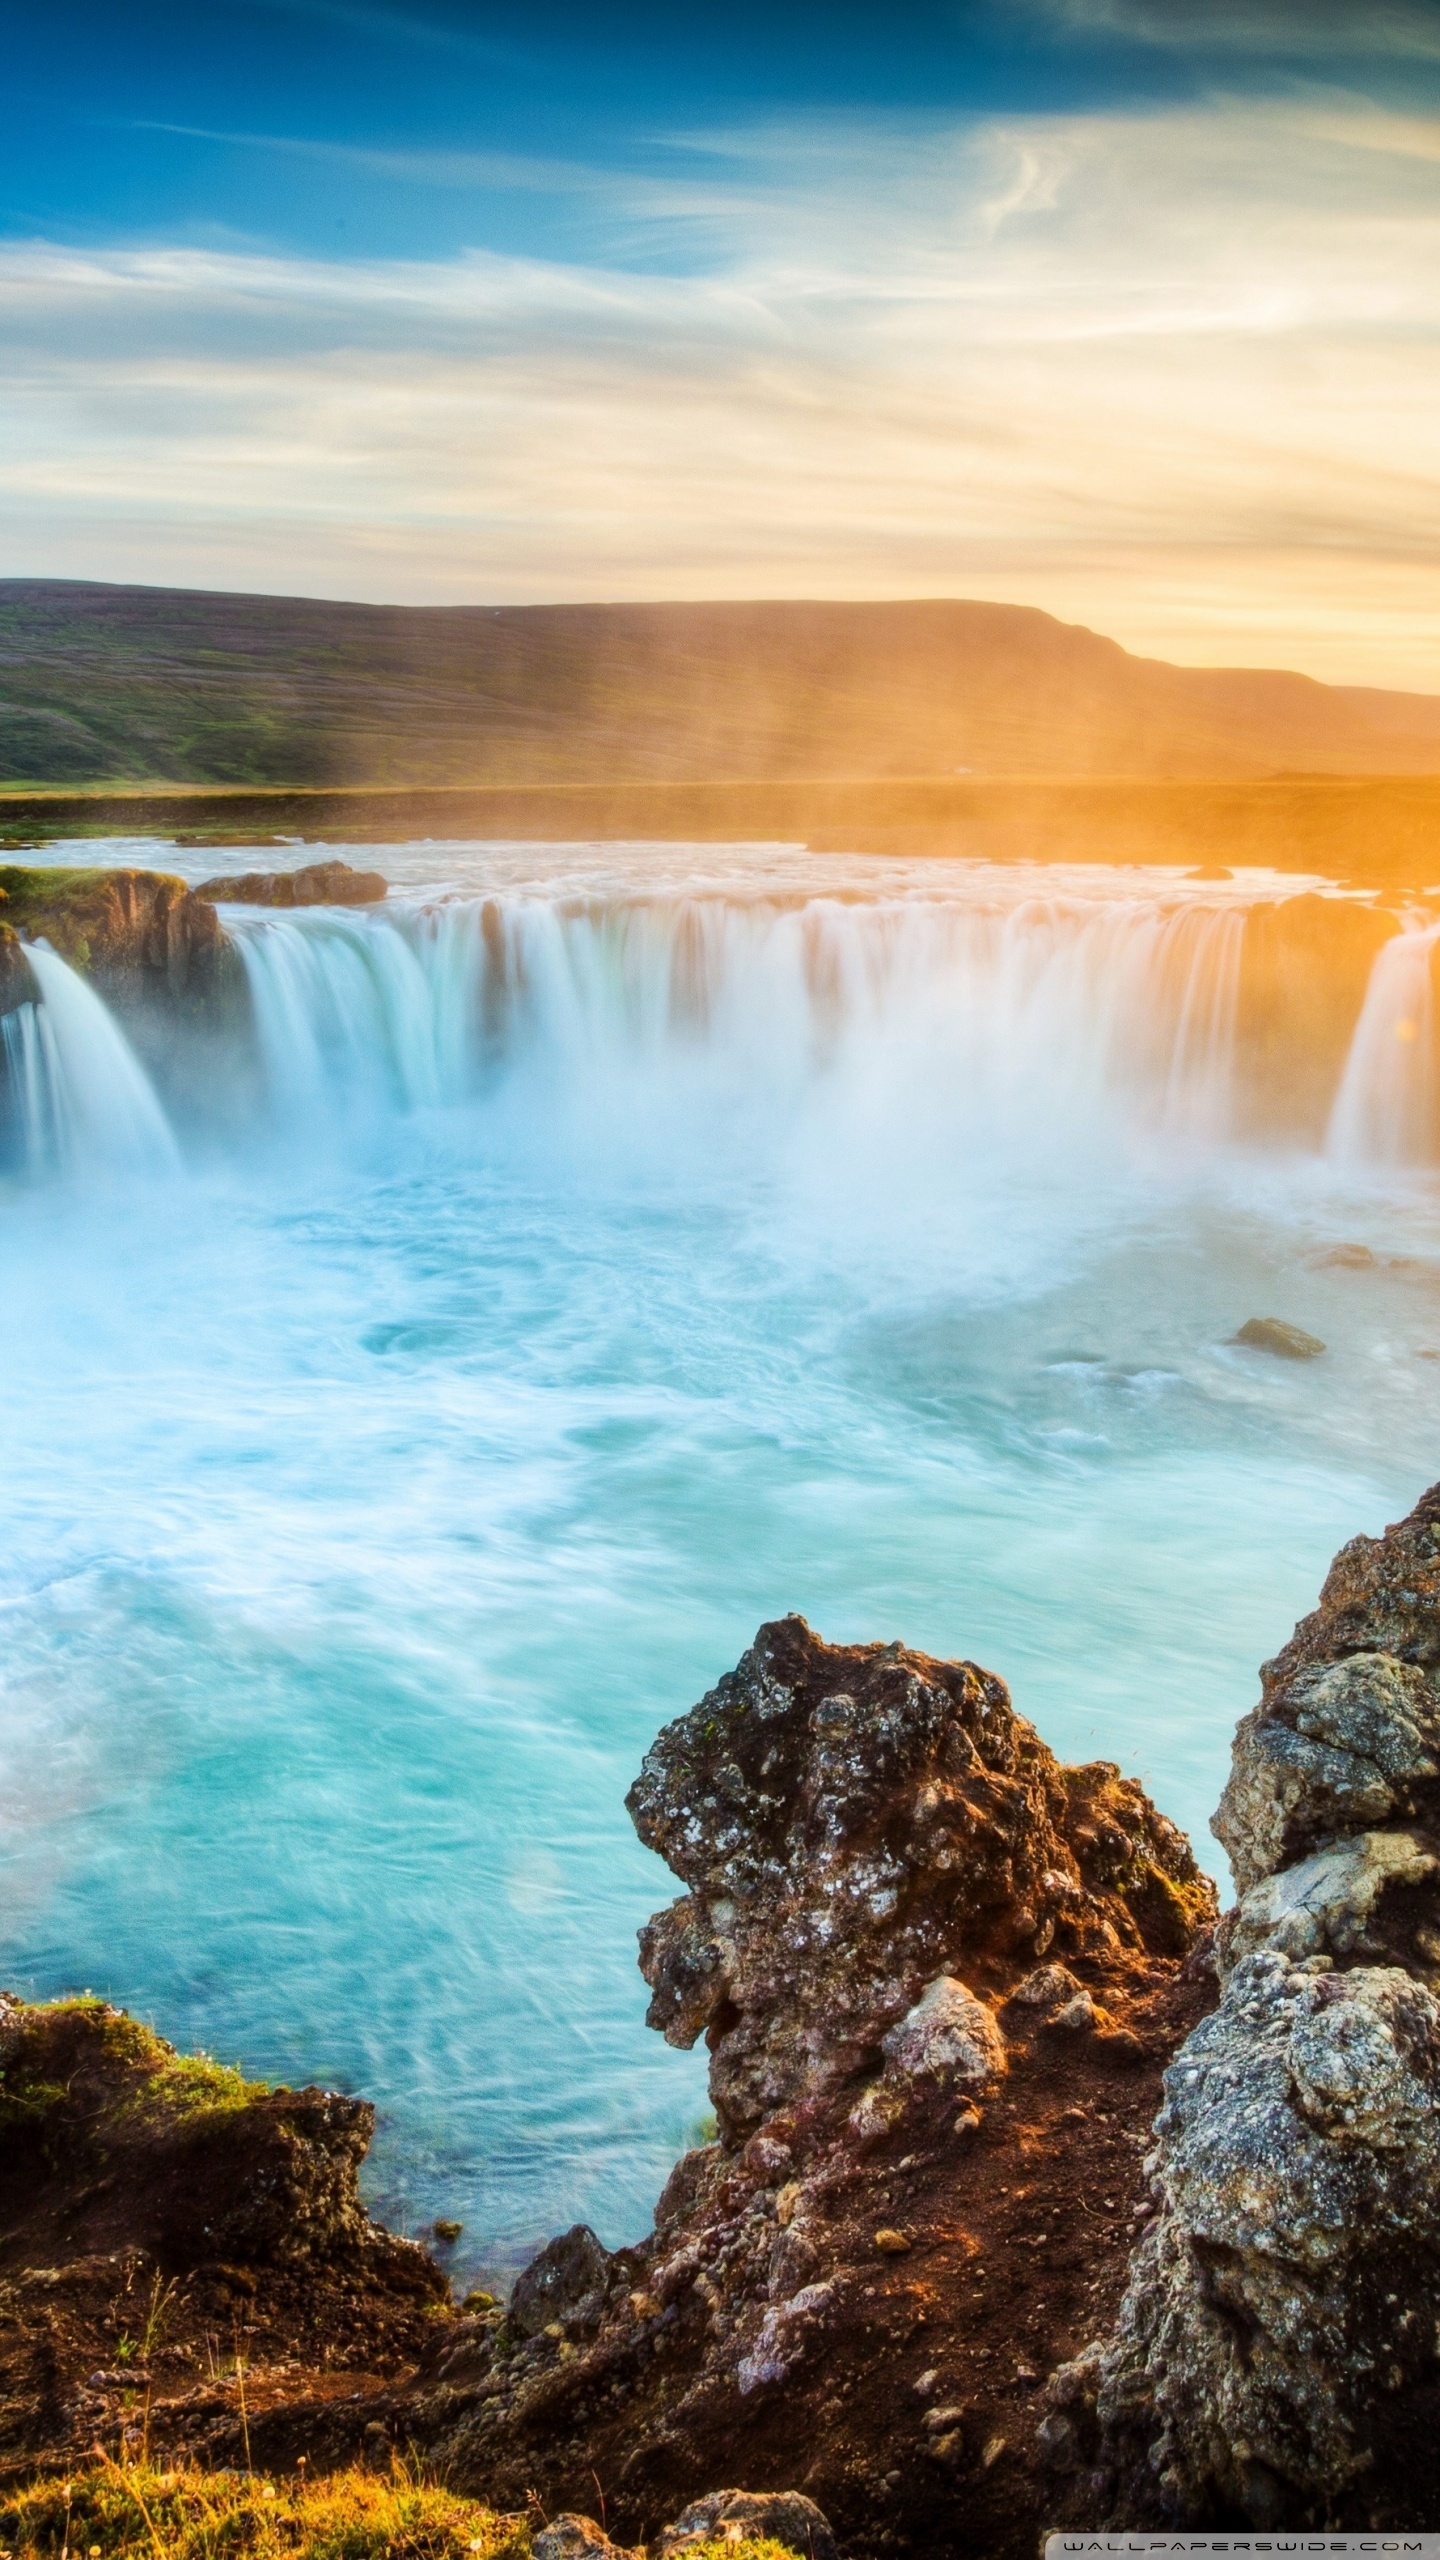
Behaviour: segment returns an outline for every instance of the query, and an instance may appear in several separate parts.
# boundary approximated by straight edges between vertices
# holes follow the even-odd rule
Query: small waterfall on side
[[[59,956],[42,943],[27,947],[27,957],[44,1000],[19,1007],[0,1022],[22,1160],[29,1171],[77,1172],[98,1177],[158,1173],[176,1169],[180,1160],[175,1140],[144,1069],[105,1004]]]
[[[1375,960],[1330,1122],[1326,1150],[1334,1161],[1350,1170],[1393,1169],[1433,1160],[1437,1135],[1436,1057],[1432,965],[1440,924],[1429,920],[1410,924],[1381,948]]]

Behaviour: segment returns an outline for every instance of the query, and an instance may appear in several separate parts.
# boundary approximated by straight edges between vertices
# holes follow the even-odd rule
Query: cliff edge
[[[1127,2523],[1423,2527],[1440,2515],[1440,1761],[1440,1485],[1380,1538],[1356,1537],[1335,1558],[1316,1610],[1263,1672],[1262,1701],[1237,1730],[1231,1774],[1214,1826],[1230,1854],[1241,1896],[1217,1935],[1223,1996],[1168,2069],[1148,2174],[1156,2213],[1135,2255],[1114,2334],[1050,2385],[1057,2416],[1098,2454],[1091,2511]]]
[[[581,2226],[551,2244],[519,2281],[507,2313],[473,2316],[437,2345],[425,2437],[452,2475],[504,2505],[526,2494],[593,2509],[598,2482],[615,2532],[644,2537],[676,2506],[724,2480],[809,2493],[852,2553],[906,2548],[1029,2555],[1053,2485],[1033,2432],[1040,2379],[1117,2303],[1161,2064],[1216,1994],[1213,1976],[1185,1965],[1216,1906],[1183,1838],[1110,1763],[1065,1768],[1013,1708],[1003,1682],[970,1662],[937,1662],[897,1644],[835,1648],[794,1617],[763,1627],[734,1672],[656,1740],[628,1801],[637,1827],[687,1888],[640,1936],[652,2025],[682,2046],[706,2037],[719,2139],[680,2161],[641,2245],[611,2254]]]

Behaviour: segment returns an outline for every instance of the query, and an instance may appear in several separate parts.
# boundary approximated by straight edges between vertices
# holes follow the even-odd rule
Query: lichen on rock
[[[1184,1943],[1211,1911],[1211,1893],[1182,1837],[1110,1763],[1066,1771],[1012,1706],[1003,1682],[972,1663],[942,1663],[895,1644],[831,1648],[795,1616],[763,1627],[736,1670],[656,1740],[626,1801],[640,1835],[691,1889],[641,1932],[641,1969],[652,1990],[649,2022],[680,2046],[708,2037],[712,2101],[726,2141],[738,2144],[778,2108],[810,2100],[884,2058],[893,2075],[932,2068],[941,2007],[947,2010],[956,2074],[974,2088],[1003,2066],[1003,2037],[979,2012],[1053,1948],[1072,1956]]]
[[[1263,1674],[1262,1705],[1239,1726],[1232,1775],[1214,1826],[1230,1852],[1242,1898],[1217,1935],[1224,1996],[1170,2064],[1149,2169],[1158,2211],[1137,2250],[1114,2334],[1051,2389],[1051,2412],[1091,2411],[1114,2522],[1426,2524],[1440,2495],[1440,2332],[1440,1828],[1440,1486],[1380,1539],[1355,1539],[1336,1557],[1317,1609]]]

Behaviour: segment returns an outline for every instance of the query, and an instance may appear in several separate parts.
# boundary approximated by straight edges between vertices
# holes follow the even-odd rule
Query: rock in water
[[[1284,1320],[1270,1317],[1248,1319],[1231,1338],[1233,1343],[1292,1360],[1310,1359],[1323,1354],[1327,1346],[1319,1338]]]
[[[1435,2307],[1440,2291],[1440,1485],[1402,1523],[1340,1550],[1314,1613],[1265,1672],[1262,1703],[1238,1730],[1231,1778],[1214,1826],[1230,1852],[1243,1897],[1217,1937],[1225,1995],[1170,2065],[1150,2168],[1159,2211],[1137,2250],[1115,2335],[1061,2380],[1051,2397],[1072,2408],[1091,2400],[1117,2486],[1112,2522],[1429,2526],[1440,2513],[1440,2378]]]
[[[199,885],[192,894],[208,902],[230,902],[289,908],[317,905],[363,905],[381,902],[388,893],[388,882],[379,873],[357,871],[342,860],[329,860],[288,871],[257,872],[211,879]]]

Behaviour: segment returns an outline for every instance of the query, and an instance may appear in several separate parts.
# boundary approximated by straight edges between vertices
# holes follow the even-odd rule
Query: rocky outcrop
[[[342,860],[332,859],[286,871],[255,872],[214,878],[199,885],[193,895],[208,902],[232,902],[287,909],[317,905],[366,905],[381,902],[388,893],[388,882],[379,873],[357,871]]]
[[[1261,1705],[1242,1723],[1215,1828],[1229,1851],[1242,1897],[1216,1937],[1223,1996],[1170,2066],[1148,2170],[1158,2210],[1135,2255],[1115,2333],[1052,2385],[1053,2412],[1100,2461],[1093,2492],[1112,2522],[1428,2525],[1440,2506],[1440,2018],[1440,1486],[1380,1539],[1356,1538],[1335,1559],[1317,1610],[1264,1672]]]
[[[764,1628],[736,1671],[656,1741],[626,1802],[639,1833],[691,1890],[641,1932],[641,1969],[653,1992],[647,2022],[685,2047],[707,2033],[712,2101],[726,2142],[737,2146],[779,2109],[810,2105],[840,2085],[865,2083],[858,2103],[885,2110],[920,2075],[978,2092],[1005,2070],[1004,2047],[992,2013],[967,1985],[998,2000],[1048,1952],[1104,1963],[1128,1949],[1182,1953],[1210,1903],[1185,1841],[1109,1763],[1067,1771],[1012,1708],[1003,1682],[969,1663],[937,1663],[897,1645],[831,1649],[795,1617]]]
[[[719,2136],[678,2163],[643,2243],[611,2254],[582,2226],[551,2243],[517,2284],[508,2314],[481,2309],[443,2331],[405,2422],[459,2480],[506,2505],[536,2488],[550,2510],[590,2508],[600,2484],[613,2530],[633,2542],[726,2480],[814,2497],[851,2554],[918,2537],[931,2549],[1031,2554],[1052,2484],[1030,2447],[1026,2397],[1101,2304],[1117,2300],[1141,2138],[1164,2060],[1214,1995],[1213,1977],[1184,1971],[1215,1902],[1182,1837],[1110,1763],[1065,1768],[1013,1708],[1002,1681],[972,1663],[939,1662],[895,1644],[832,1648],[794,1617],[764,1627],[736,1669],[657,1739],[628,1801],[638,1829],[687,1887],[640,1935],[653,2024],[678,2045],[706,2038]]]
[[[206,1016],[243,983],[239,964],[210,904],[193,894],[183,880],[169,875],[131,869],[86,870],[0,864],[5,923],[26,939],[42,939],[91,980],[106,1000],[127,1015],[154,1008],[167,1015]]]
[[[0,920],[0,1018],[23,1005],[39,1001],[40,992],[24,950],[24,946],[12,925]]]
[[[252,2363],[252,2406],[265,2404],[267,2371],[372,2371],[416,2361],[447,2287],[425,2252],[371,2222],[356,2183],[375,2119],[368,2103],[316,2090],[265,2090],[203,2059],[183,2059],[138,2022],[94,1998],[35,2007],[0,1997],[0,2472],[44,2453],[123,2439],[126,2409],[143,2389],[172,2444],[199,2447],[236,2426],[234,2385],[217,2379],[217,2340]]]

